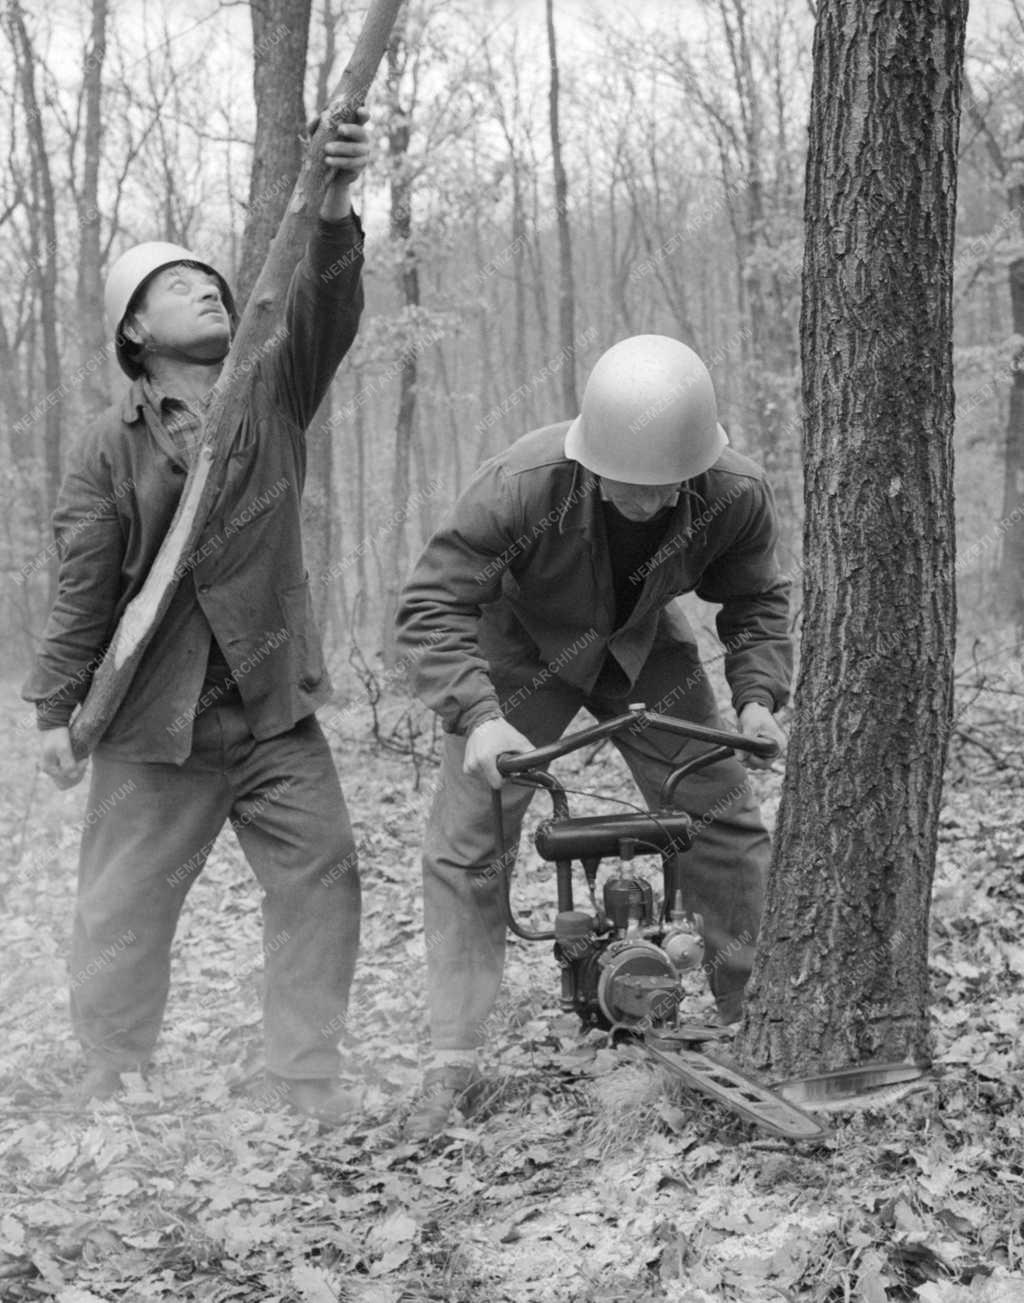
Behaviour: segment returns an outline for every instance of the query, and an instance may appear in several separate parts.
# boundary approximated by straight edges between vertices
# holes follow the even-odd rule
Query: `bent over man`
[[[502,787],[495,757],[544,745],[557,739],[582,706],[601,721],[640,701],[655,711],[722,728],[692,633],[672,600],[689,591],[721,606],[716,622],[741,732],[785,742],[773,714],[787,701],[791,671],[787,589],[775,563],[776,519],[771,492],[759,467],[729,448],[719,423],[711,378],[697,354],[676,340],[650,335],[625,339],[601,356],[589,378],[578,418],[531,432],[483,465],[419,560],[405,589],[399,616],[400,643],[414,689],[441,717],[446,733],[441,777],[427,828],[423,860],[432,1061],[406,1131],[414,1139],[442,1130],[452,1109],[477,1083],[476,1051],[500,989],[505,940],[489,789]],[[760,918],[769,840],[739,761],[725,760],[698,773],[678,789],[677,804],[704,820],[693,848],[683,858],[691,896],[687,906],[703,915],[707,971],[721,1021],[738,1020]],[[644,727],[615,740],[646,801],[654,803],[666,774],[685,760],[696,744]],[[510,784],[502,793],[508,835],[516,837],[532,792]]]
[[[330,752],[313,712],[330,694],[303,563],[299,511],[306,469],[305,430],[356,333],[362,308],[362,231],[349,201],[349,186],[366,165],[369,153],[364,114],[323,147],[329,181],[306,251],[290,282],[283,327],[250,366],[253,380],[240,410],[218,498],[165,616],[144,653],[128,694],[94,752],[71,953],[71,1015],[88,1064],[77,1098],[108,1097],[120,1087],[120,1073],[145,1067],[156,1042],[168,992],[171,945],[182,904],[228,818],[263,889],[266,1061],[273,1098],[328,1122],[349,1114],[356,1100],[339,1082],[339,1041],[359,941],[360,889],[352,831]],[[130,248],[109,271],[105,302],[120,364],[132,381],[129,394],[89,429],[71,456],[54,520],[60,562],[59,591],[24,697],[35,702],[42,735],[42,767],[61,788],[79,782],[86,766],[72,757],[68,724],[128,603],[137,595],[173,517],[236,320],[231,292],[219,272],[177,245],[151,243]]]

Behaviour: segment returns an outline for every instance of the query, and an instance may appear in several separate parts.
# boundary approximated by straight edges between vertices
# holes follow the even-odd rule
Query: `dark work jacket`
[[[552,674],[586,691],[592,690],[610,651],[632,685],[655,645],[693,640],[684,619],[667,605],[688,591],[721,605],[716,628],[726,650],[725,669],[736,709],[757,700],[777,710],[788,699],[793,654],[788,633],[788,584],[781,578],[774,555],[777,531],[772,493],[759,466],[728,447],[710,470],[686,483],[667,525],[664,542],[643,570],[643,587],[629,620],[616,628],[614,588],[604,529],[597,477],[563,453],[567,421],[532,432],[483,465],[422,554],[404,590],[398,620],[401,657],[415,692],[440,715],[447,730],[464,733],[483,719],[500,713],[494,681],[521,683]]]
[[[126,697],[100,743],[106,753],[138,761],[181,763],[190,754],[193,717],[203,682],[213,632],[236,679],[250,728],[259,740],[287,731],[331,694],[301,552],[300,505],[306,470],[305,430],[356,333],[363,305],[361,227],[354,215],[337,222],[314,221],[306,254],[296,269],[288,291],[284,326],[252,362],[252,386],[239,409],[221,491],[169,608],[144,653]],[[187,472],[179,450],[145,399],[141,380],[134,383],[125,400],[98,417],[72,451],[53,520],[60,564],[58,595],[23,696],[39,704],[40,724],[55,724],[86,696],[92,676],[125,608],[141,588],[178,505]]]

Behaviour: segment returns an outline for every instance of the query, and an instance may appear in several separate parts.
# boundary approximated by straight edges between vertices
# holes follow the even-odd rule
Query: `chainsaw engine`
[[[586,1026],[641,1030],[673,1026],[682,993],[681,975],[701,967],[704,951],[700,918],[684,910],[679,854],[690,847],[693,823],[685,813],[674,810],[615,818],[549,820],[538,828],[535,839],[540,855],[563,866],[579,858],[586,873],[593,913],[565,907],[555,917],[555,957],[562,971],[562,1008],[576,1012]],[[635,855],[653,853],[662,856],[664,895],[656,904],[651,883],[631,870]],[[615,855],[622,861],[619,870],[604,882],[599,903],[596,894],[597,871],[601,858]]]

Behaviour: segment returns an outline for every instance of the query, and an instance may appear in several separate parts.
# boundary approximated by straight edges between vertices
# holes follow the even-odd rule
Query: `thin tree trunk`
[[[805,212],[802,342],[806,486],[803,658],[764,922],[737,1050],[752,1065],[781,1076],[875,1060],[916,1059],[928,1055],[927,936],[943,768],[951,726],[954,617],[952,282],[957,146],[967,0],[921,0],[896,12],[885,0],[818,0]]]
[[[559,316],[560,344],[565,353],[565,361],[560,370],[563,417],[575,416],[579,409],[575,379],[576,365],[574,344],[575,334],[575,298],[571,235],[568,214],[568,185],[562,158],[559,119],[559,78],[553,8],[553,0],[546,0],[547,35],[550,67],[549,112],[560,263],[559,286]]]
[[[56,507],[62,468],[61,444],[64,401],[57,330],[58,246],[56,202],[43,126],[44,115],[37,96],[35,77],[36,58],[25,24],[19,0],[10,0],[7,16],[17,60],[33,174],[33,184],[38,193],[42,243],[35,266],[39,299],[43,354],[44,398],[45,405],[43,431],[44,507],[46,518],[51,517]],[[56,600],[57,560],[54,555],[48,565],[48,606]]]
[[[332,396],[330,388],[306,434],[307,464],[306,480],[302,505],[302,531],[315,618],[320,629],[326,633],[329,624],[331,595],[334,581],[332,566],[334,546],[332,486],[333,476],[333,433],[331,425]]]
[[[445,400],[444,406],[448,419],[450,437],[448,443],[451,455],[451,475],[453,495],[457,497],[462,493],[463,475],[461,453],[461,434],[456,416],[456,406],[442,341],[438,341],[435,346],[439,376]]]
[[[406,555],[405,519],[410,492],[410,469],[417,396],[418,364],[414,335],[410,333],[408,341],[402,350],[391,491],[391,518],[385,540],[383,625],[381,642],[384,667],[389,670],[396,661],[396,638],[395,623]],[[399,28],[388,46],[388,64],[391,111],[388,129],[389,156],[392,169],[390,192],[390,235],[400,251],[399,286],[407,324],[415,331],[420,300],[419,274],[416,251],[412,239],[412,183],[408,165],[408,152],[412,126],[410,112],[400,106],[400,70],[404,32]]]
[[[366,446],[367,442],[367,427],[365,406],[357,401],[354,414],[353,427],[356,456],[356,509],[355,513],[357,590],[352,609],[352,626],[359,628],[365,625],[369,600],[369,584],[366,560],[366,546],[368,523],[367,498],[368,486]],[[363,383],[362,369],[358,368],[352,373],[357,400]]]
[[[85,115],[82,183],[78,198],[79,249],[77,288],[78,328],[80,347],[80,363],[85,372],[82,388],[82,403],[87,416],[95,415],[108,404],[107,368],[99,363],[108,350],[104,317],[101,269],[101,223],[99,207],[99,170],[102,133],[102,72],[105,55],[107,0],[93,0],[90,40],[84,65],[83,80]]]
[[[999,580],[1001,613],[1015,625],[1018,638],[1024,637],[1024,347],[1015,351],[1004,450],[1003,500],[1002,517],[1003,528]],[[1024,337],[1024,258],[1016,257],[1009,266],[1009,281],[1013,334],[1019,338]],[[1009,208],[1020,215],[1024,210],[1024,185],[1013,185],[1008,192]]]

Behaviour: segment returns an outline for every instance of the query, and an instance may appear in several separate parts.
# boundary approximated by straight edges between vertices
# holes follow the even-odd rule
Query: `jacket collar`
[[[142,420],[159,448],[170,460],[187,470],[188,461],[182,450],[176,444],[164,426],[159,412],[154,409],[147,392],[144,377],[134,379],[121,407],[121,417],[126,424],[133,425]]]
[[[572,460],[573,472],[569,490],[562,504],[559,520],[559,533],[581,532],[590,543],[604,537],[599,477],[577,462]],[[697,481],[689,481],[683,484],[675,507],[666,527],[665,542],[662,546],[664,558],[679,551],[690,542],[693,532],[694,504],[698,513],[705,501],[697,488]]]
[[[600,498],[598,477],[578,462],[568,458],[572,473],[569,489],[561,502],[558,524],[559,533],[580,532],[592,539],[597,531],[597,511]]]
[[[134,424],[142,418],[142,411],[146,403],[146,399],[142,377],[133,380],[123,400],[121,410],[121,420],[127,424]]]

